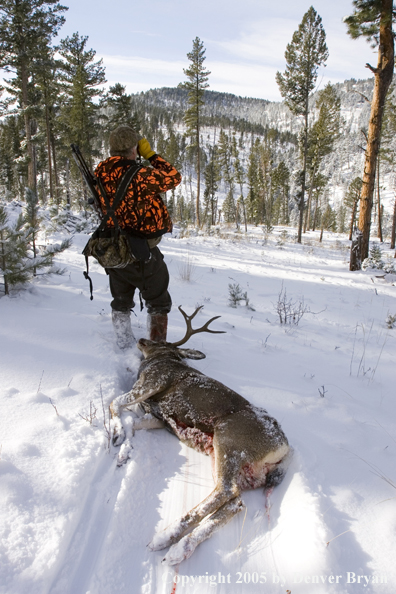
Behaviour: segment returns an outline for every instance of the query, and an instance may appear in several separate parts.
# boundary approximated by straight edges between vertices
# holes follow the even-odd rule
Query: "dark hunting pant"
[[[122,311],[130,311],[135,305],[134,296],[137,288],[140,292],[142,297],[146,304],[147,310],[149,314],[166,314],[170,312],[172,304],[171,298],[168,292],[169,278],[169,273],[162,254],[157,246],[151,249],[151,259],[142,266],[140,263],[130,264],[124,268],[116,269],[106,269],[109,279],[110,289],[113,299],[111,306],[113,310]]]

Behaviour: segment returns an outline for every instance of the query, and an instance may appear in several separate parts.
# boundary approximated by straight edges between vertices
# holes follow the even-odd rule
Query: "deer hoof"
[[[125,438],[125,432],[123,428],[115,426],[114,428],[112,441],[113,445],[113,446],[117,447],[121,445],[124,442]]]
[[[133,448],[129,440],[126,440],[122,445],[119,452],[117,459],[117,466],[119,467],[125,464],[131,457],[132,452]]]
[[[155,535],[152,540],[149,544],[148,547],[150,551],[157,551],[162,550],[166,548],[171,544],[169,535],[165,532],[167,531],[163,531],[158,534]]]
[[[189,558],[193,553],[198,543],[197,541],[188,535],[183,537],[180,541],[172,546],[162,561],[163,564],[171,566],[176,565]]]

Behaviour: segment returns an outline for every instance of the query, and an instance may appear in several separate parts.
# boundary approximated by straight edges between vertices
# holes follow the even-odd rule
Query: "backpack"
[[[130,264],[137,263],[142,265],[150,260],[151,254],[146,238],[131,231],[126,231],[120,227],[114,212],[125,197],[128,188],[133,178],[142,166],[135,163],[129,167],[122,177],[117,189],[112,206],[100,179],[95,179],[106,205],[106,213],[97,229],[93,233],[82,252],[86,260],[86,270],[83,274],[90,283],[90,299],[93,300],[93,288],[92,281],[89,275],[89,268],[88,257],[93,256],[103,268],[124,268]],[[114,224],[112,229],[106,227],[107,223],[111,218]]]

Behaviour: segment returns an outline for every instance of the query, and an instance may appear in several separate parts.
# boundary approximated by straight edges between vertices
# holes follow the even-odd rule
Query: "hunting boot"
[[[135,342],[135,338],[132,331],[131,324],[131,317],[129,311],[122,311],[112,310],[112,322],[116,337],[116,342],[118,347],[123,350],[132,347]]]
[[[149,339],[153,341],[160,342],[166,342],[167,334],[168,318],[167,314],[148,314],[148,329]]]

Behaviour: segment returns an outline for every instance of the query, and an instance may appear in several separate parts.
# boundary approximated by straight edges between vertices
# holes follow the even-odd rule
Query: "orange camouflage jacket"
[[[116,210],[116,215],[119,226],[127,231],[133,231],[148,238],[155,238],[172,231],[172,222],[166,207],[159,194],[175,188],[181,181],[181,174],[169,163],[159,155],[154,155],[149,159],[151,166],[141,168],[134,176],[124,199]],[[121,156],[113,156],[100,163],[95,170],[95,176],[101,179],[111,205],[119,183],[123,175],[133,162]],[[106,207],[104,199],[100,196],[101,209],[106,215]],[[110,227],[115,226],[111,218],[106,225]]]

